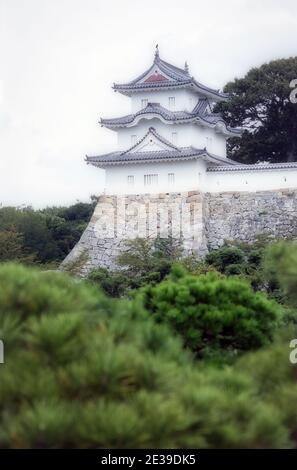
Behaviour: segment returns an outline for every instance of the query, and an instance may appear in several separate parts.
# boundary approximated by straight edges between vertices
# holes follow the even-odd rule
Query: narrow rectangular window
[[[129,186],[133,186],[134,184],[134,175],[128,175],[127,178],[127,182]]]
[[[149,175],[144,175],[144,185],[146,186],[153,185],[157,185],[158,183],[158,175],[156,174],[147,174]]]
[[[148,104],[148,99],[142,99],[141,102],[141,109],[144,109]]]
[[[170,184],[174,184],[175,180],[175,174],[173,173],[168,173],[168,183]]]
[[[173,144],[176,145],[177,145],[178,141],[178,134],[177,132],[173,132],[172,135],[171,139]]]
[[[169,104],[169,108],[170,110],[174,110],[175,108],[175,97],[169,97],[168,100]]]
[[[137,142],[137,135],[131,135],[131,145],[135,145]]]

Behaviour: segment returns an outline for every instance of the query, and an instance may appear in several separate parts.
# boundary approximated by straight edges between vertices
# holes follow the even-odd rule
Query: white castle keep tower
[[[101,125],[118,133],[118,151],[99,156],[89,156],[85,159],[90,164],[106,170],[106,194],[139,194],[199,190],[207,189],[206,173],[207,169],[222,166],[227,167],[237,164],[226,158],[226,138],[240,135],[241,130],[229,128],[220,116],[212,111],[215,103],[226,100],[228,95],[203,85],[190,76],[187,64],[182,69],[161,60],[157,46],[154,60],[150,68],[137,78],[126,84],[114,84],[114,90],[129,97],[131,101],[131,114],[123,117],[110,119],[101,119]]]
[[[297,238],[296,188],[297,184],[297,163],[242,165],[226,157],[226,142],[229,137],[241,136],[241,129],[231,128],[225,123],[221,116],[213,111],[215,103],[228,100],[228,95],[201,84],[190,75],[188,65],[182,69],[161,60],[157,46],[153,63],[141,76],[125,84],[114,84],[114,90],[127,96],[131,101],[131,114],[123,117],[101,120],[101,125],[118,133],[118,149],[108,154],[86,157],[87,163],[106,171],[104,195],[99,196],[98,203],[88,226],[78,243],[62,263],[62,268],[77,264],[82,275],[99,266],[117,268],[116,258],[125,247],[127,239],[138,237],[152,238],[169,236],[180,240],[185,254],[204,254],[208,249],[220,246],[227,240],[251,241],[259,234],[268,234],[278,237],[291,236]]]

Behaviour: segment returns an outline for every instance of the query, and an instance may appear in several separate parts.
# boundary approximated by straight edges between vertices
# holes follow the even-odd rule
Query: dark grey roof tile
[[[101,125],[110,128],[124,127],[134,122],[140,116],[144,118],[149,114],[154,114],[161,117],[166,121],[171,123],[196,122],[202,122],[214,126],[219,122],[225,125],[228,132],[240,135],[242,131],[238,129],[227,126],[220,114],[208,113],[207,110],[209,104],[207,98],[199,99],[192,112],[184,111],[172,111],[165,108],[158,103],[148,103],[147,106],[136,113],[118,118],[108,119],[101,119]]]

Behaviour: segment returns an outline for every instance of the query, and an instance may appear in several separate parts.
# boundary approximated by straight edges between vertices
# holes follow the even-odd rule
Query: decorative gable
[[[143,151],[147,152],[148,151],[158,151],[166,149],[168,146],[165,145],[158,139],[153,135],[147,135],[143,142],[133,149],[132,152],[136,152]]]
[[[164,81],[168,81],[168,77],[167,79],[164,75],[162,75],[156,71],[155,73],[151,75],[143,81],[145,82],[143,83],[151,83]]]
[[[153,127],[150,127],[147,133],[134,145],[131,148],[121,154],[135,153],[138,152],[154,152],[162,150],[180,150],[176,146],[159,135]]]
[[[143,76],[139,77],[139,80],[134,84],[147,83],[153,83],[151,84],[158,82],[167,82],[172,81],[172,79],[165,71],[161,70],[159,64],[154,63],[151,67]]]

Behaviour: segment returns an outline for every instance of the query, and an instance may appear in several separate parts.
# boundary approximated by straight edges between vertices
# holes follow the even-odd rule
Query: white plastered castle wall
[[[212,193],[236,191],[237,192],[250,192],[296,188],[297,184],[297,169],[281,169],[258,170],[226,171],[222,172],[218,171],[206,171],[206,163],[202,160],[189,160],[181,162],[147,163],[127,164],[119,166],[109,167],[106,170],[106,177],[105,192],[110,195],[127,194],[168,193],[167,192],[199,191]],[[144,175],[158,175],[156,184],[145,185],[144,180]],[[128,182],[128,176],[133,176],[133,184]],[[168,177],[169,174],[174,174],[173,178]]]
[[[163,90],[143,92],[139,92],[131,95],[131,112],[135,113],[143,108],[143,100],[147,100],[149,102],[154,102],[158,103],[162,106],[173,111],[182,111],[180,110],[192,111],[197,103],[199,98],[199,94],[195,93],[190,90],[186,89],[174,89],[170,90]],[[175,98],[175,106],[170,108],[169,98],[173,97]]]
[[[245,191],[250,192],[272,190],[296,188],[297,186],[297,169],[290,168],[286,169],[248,170],[234,171],[226,171],[222,172],[218,171],[212,172],[207,172],[206,179],[207,184],[204,190],[215,193],[219,192],[234,191]]]
[[[106,171],[106,194],[110,195],[129,194],[164,193],[171,192],[181,192],[195,190],[202,190],[202,187],[205,187],[206,165],[204,161],[190,160],[182,162],[147,163],[127,164],[113,167],[109,167]],[[150,185],[145,185],[145,175],[158,175],[157,182]],[[133,176],[133,184],[129,183],[128,176]]]
[[[145,119],[141,119],[135,127],[120,128],[117,132],[118,136],[118,150],[126,150],[136,141],[142,138],[147,132],[150,127],[154,127],[159,134],[167,140],[173,143],[179,147],[187,147],[192,146],[198,149],[202,149],[206,148],[208,152],[225,157],[226,155],[226,137],[223,135],[218,133],[213,129],[207,127],[203,127],[193,124],[166,124],[156,118],[149,119],[149,115]]]

